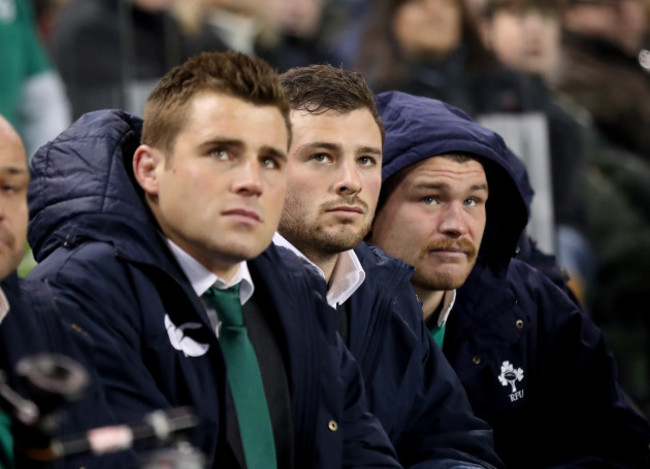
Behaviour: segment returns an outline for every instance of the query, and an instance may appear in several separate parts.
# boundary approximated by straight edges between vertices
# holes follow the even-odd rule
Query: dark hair
[[[535,9],[545,13],[553,13],[557,15],[561,14],[565,2],[561,0],[488,0],[484,13],[487,18],[491,18],[497,11],[504,10],[510,10],[514,12],[525,11]]]
[[[302,67],[292,68],[280,76],[280,82],[286,92],[292,110],[301,110],[316,114],[324,113],[329,110],[345,113],[364,108],[370,112],[379,128],[383,142],[385,132],[383,122],[377,110],[374,95],[363,77],[360,73],[324,64]]]
[[[264,61],[238,52],[204,52],[189,59],[184,63],[174,68],[163,77],[148,98],[145,105],[142,143],[165,150],[170,155],[176,138],[186,123],[188,116],[189,102],[198,94],[204,92],[214,92],[238,98],[256,105],[265,105],[277,107],[284,119],[290,137],[289,105],[286,95],[279,82],[277,73]]]
[[[392,25],[397,9],[412,0],[375,0],[371,14],[366,23],[362,37],[360,53],[354,68],[363,73],[374,91],[378,92],[401,88],[403,81],[409,78],[413,64],[408,58],[404,56],[394,34]],[[461,30],[462,42],[467,46],[467,65],[469,69],[481,69],[497,61],[483,44],[475,19],[466,5],[464,0],[455,0],[460,11]]]

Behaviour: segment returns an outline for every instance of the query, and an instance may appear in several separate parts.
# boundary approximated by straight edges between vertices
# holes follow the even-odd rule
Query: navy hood
[[[30,221],[28,231],[28,240],[36,258],[39,262],[58,246],[64,243],[72,244],[76,239],[86,238],[110,242],[118,247],[121,242],[128,243],[132,236],[138,238],[151,231],[150,214],[132,174],[132,156],[140,141],[142,120],[123,111],[103,110],[89,113],[82,116],[55,139],[39,149],[30,161],[31,179],[28,194]]]
[[[377,94],[377,107],[386,129],[383,157],[382,180],[386,180],[404,168],[434,156],[455,153],[470,154],[482,163],[486,172],[489,190],[489,195],[486,207],[487,221],[479,258],[493,265],[504,265],[515,255],[518,240],[528,221],[528,208],[520,186],[522,165],[507,147],[500,135],[480,125],[458,108],[438,100],[411,95],[403,92],[391,91]]]

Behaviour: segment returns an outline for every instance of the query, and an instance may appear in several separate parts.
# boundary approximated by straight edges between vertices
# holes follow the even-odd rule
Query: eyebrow
[[[18,175],[28,175],[29,173],[27,169],[22,167],[1,167],[0,169],[0,173],[4,175],[11,175],[9,176]]]
[[[225,138],[214,137],[200,144],[200,148],[208,147],[216,145],[225,145],[238,148],[243,148],[246,146],[242,140]]]
[[[382,155],[382,151],[380,149],[373,147],[364,146],[357,149],[357,153],[366,154],[371,154],[375,155],[380,156]]]
[[[330,142],[322,142],[319,141],[315,142],[310,142],[302,145],[297,149],[298,153],[306,149],[323,148],[331,151],[335,151],[340,152],[341,150],[341,146]]]
[[[449,188],[449,185],[445,183],[425,182],[417,183],[413,186],[416,189],[435,189],[444,190]],[[488,191],[488,184],[475,184],[469,187],[469,192],[483,191]]]
[[[216,137],[204,142],[200,146],[200,148],[207,148],[211,146],[218,145],[225,145],[231,147],[237,148],[239,150],[246,148],[246,144],[241,140],[237,139],[233,139],[223,138]],[[286,160],[287,158],[286,153],[274,147],[265,145],[261,147],[259,153],[265,154],[281,159]]]
[[[308,149],[321,148],[333,151],[341,152],[342,150],[341,145],[329,142],[321,141],[315,142],[310,142],[300,146],[297,151],[299,152]],[[356,154],[364,153],[368,153],[380,156],[382,155],[382,151],[377,148],[367,146],[363,146],[355,150]]]
[[[260,153],[268,155],[285,161],[287,160],[287,156],[286,153],[279,150],[273,147],[269,146],[264,146],[260,149]]]

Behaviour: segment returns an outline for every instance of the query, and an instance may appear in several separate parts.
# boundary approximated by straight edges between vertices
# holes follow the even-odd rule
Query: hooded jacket
[[[108,400],[118,419],[129,421],[155,409],[189,405],[200,418],[198,427],[191,435],[191,442],[205,454],[209,467],[228,466],[225,433],[228,394],[223,357],[202,304],[170,252],[135,183],[130,169],[133,152],[139,143],[142,121],[121,111],[100,111],[86,114],[58,138],[40,150],[31,161],[32,179],[29,192],[30,222],[28,237],[39,264],[29,276],[49,279],[59,295],[78,305],[82,312],[71,318],[93,341],[99,375]],[[248,264],[256,288],[272,305],[267,313],[285,360],[290,394],[295,468],[398,467],[389,441],[374,416],[368,413],[363,385],[356,365],[338,337],[318,278],[306,274],[300,260],[272,247]]]
[[[456,375],[426,329],[420,313],[420,305],[409,282],[414,271],[412,267],[388,255],[374,246],[362,242],[354,251],[366,273],[366,279],[348,301],[349,309],[348,347],[358,362],[365,382],[371,411],[378,417],[393,443],[403,465],[412,469],[434,467],[456,467],[460,464],[484,467],[502,467],[502,463],[494,453],[492,433],[488,425],[474,416],[466,395]]]
[[[447,324],[443,351],[463,383],[475,413],[493,426],[497,453],[509,468],[581,467],[648,467],[650,432],[647,420],[635,411],[617,382],[614,359],[600,331],[557,286],[539,271],[513,257],[520,236],[527,222],[526,202],[516,183],[516,174],[503,141],[499,135],[479,125],[463,112],[443,102],[396,92],[378,94],[378,108],[386,128],[383,176],[384,181],[401,169],[427,158],[448,153],[469,153],[484,165],[489,188],[486,228],[476,265],[459,291]]]

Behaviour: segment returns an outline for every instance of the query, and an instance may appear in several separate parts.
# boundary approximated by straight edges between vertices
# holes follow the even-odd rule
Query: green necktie
[[[443,349],[443,345],[446,326],[446,322],[441,326],[443,327],[440,327],[436,325],[435,326],[431,328],[431,332],[435,342],[436,342],[441,350]]]
[[[244,325],[239,293],[239,284],[223,291],[213,286],[202,296],[215,310],[222,323],[219,338],[220,346],[226,362],[228,379],[233,396],[247,468],[252,469],[274,469],[277,465],[272,427],[261,376],[255,352]]]
[[[0,469],[9,469],[13,467],[13,440],[11,432],[11,422],[9,416],[2,411],[0,411]]]

